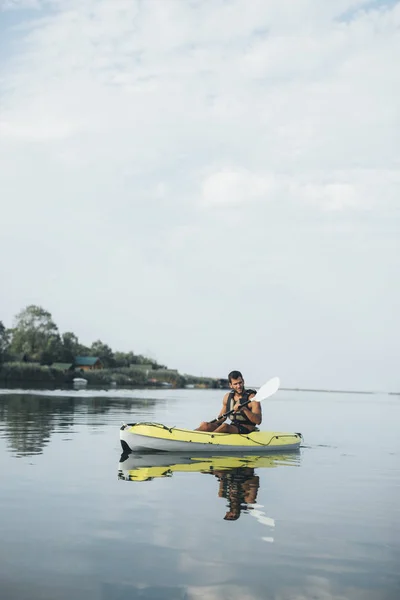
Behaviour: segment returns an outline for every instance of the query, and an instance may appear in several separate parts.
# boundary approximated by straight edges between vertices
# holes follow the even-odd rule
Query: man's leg
[[[218,422],[214,423],[206,422],[202,422],[199,427],[195,429],[195,431],[199,431],[212,432],[216,430],[219,427]]]
[[[215,433],[239,433],[239,431],[237,427],[233,425],[230,425],[225,423],[216,428],[215,431],[214,429]]]

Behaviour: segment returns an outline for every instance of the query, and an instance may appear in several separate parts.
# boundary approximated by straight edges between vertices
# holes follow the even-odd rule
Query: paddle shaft
[[[210,422],[210,423],[214,423],[222,419],[224,419],[228,416],[235,412],[238,412],[233,409],[233,410],[227,412],[216,418],[211,421]],[[239,406],[241,407],[244,407],[249,403],[256,397],[254,396],[249,400],[248,400]]]

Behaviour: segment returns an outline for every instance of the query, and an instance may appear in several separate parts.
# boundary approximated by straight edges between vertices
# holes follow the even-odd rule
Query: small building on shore
[[[83,356],[77,356],[74,360],[75,369],[83,371],[102,369],[103,365],[99,357]]]

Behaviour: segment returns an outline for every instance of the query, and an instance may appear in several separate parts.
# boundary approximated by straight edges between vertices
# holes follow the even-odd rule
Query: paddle
[[[240,405],[245,407],[249,402],[256,401],[260,402],[266,399],[274,394],[279,388],[280,384],[280,380],[278,377],[274,377],[264,384],[251,399]],[[219,417],[209,422],[214,423],[220,420],[225,418],[234,412],[236,412],[232,410],[225,413]]]

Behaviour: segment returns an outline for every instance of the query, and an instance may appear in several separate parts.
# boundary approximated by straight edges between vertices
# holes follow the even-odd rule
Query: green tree
[[[133,364],[137,364],[138,362],[138,357],[131,351],[126,353],[124,352],[115,352],[114,357],[116,365],[116,367],[128,367]]]
[[[55,362],[63,361],[63,347],[61,338],[59,334],[49,337],[47,344],[46,344],[40,355],[40,363],[43,365],[50,365]]]
[[[87,346],[80,344],[78,346],[77,356],[86,356],[91,355],[91,348]]]
[[[116,363],[112,349],[108,345],[104,343],[100,340],[96,340],[96,341],[92,343],[90,350],[91,355],[99,357],[106,368],[110,368],[114,367]]]
[[[0,363],[5,362],[7,359],[10,340],[10,334],[9,329],[8,331],[1,320],[0,323]]]
[[[81,355],[81,347],[79,343],[78,337],[72,332],[64,332],[62,335],[62,355],[61,362],[73,362],[76,356]]]
[[[25,308],[16,316],[14,328],[10,331],[12,336],[10,347],[11,352],[17,355],[22,355],[27,356],[30,360],[41,361],[43,353],[52,354],[53,361],[57,358],[56,354],[61,345],[60,338],[57,326],[52,319],[52,315],[40,306],[30,305]]]

